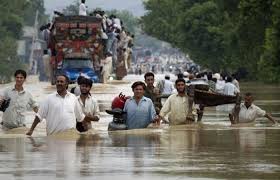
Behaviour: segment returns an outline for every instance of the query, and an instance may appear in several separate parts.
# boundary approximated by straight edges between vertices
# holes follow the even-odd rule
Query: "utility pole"
[[[32,38],[31,51],[29,59],[29,72],[36,74],[37,70],[37,62],[34,58],[34,53],[35,45],[38,34],[38,10],[36,10],[35,20],[34,25],[34,30]],[[33,73],[32,71],[33,69]]]

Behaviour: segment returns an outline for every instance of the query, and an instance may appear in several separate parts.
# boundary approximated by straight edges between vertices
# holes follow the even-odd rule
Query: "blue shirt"
[[[150,99],[143,96],[139,102],[138,105],[133,97],[127,100],[124,107],[124,111],[127,113],[127,117],[126,124],[129,130],[130,129],[135,129],[146,128],[152,121],[155,118],[156,114],[155,109],[153,103]]]

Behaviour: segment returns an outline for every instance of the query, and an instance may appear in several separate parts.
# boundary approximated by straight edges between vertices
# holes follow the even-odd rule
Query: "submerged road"
[[[202,123],[193,125],[172,126],[164,125],[148,129],[113,132],[107,132],[107,126],[112,117],[102,111],[100,122],[94,123],[91,131],[84,134],[78,134],[72,131],[46,138],[45,127],[45,121],[39,124],[31,138],[24,135],[27,129],[21,128],[8,131],[0,130],[0,179],[33,179],[38,178],[42,180],[47,179],[122,179],[126,180],[133,179],[211,179],[278,179],[280,175],[280,127],[273,127],[264,118],[258,119],[256,126],[244,127],[231,127],[226,114],[217,111],[213,108],[207,108]],[[143,80],[143,76],[129,75],[122,81],[113,81],[109,84],[94,84],[92,94],[98,99],[101,111],[110,107],[111,100],[121,92],[127,95],[133,95],[130,86],[134,80]],[[265,86],[254,83],[242,83],[241,91],[253,91],[256,95],[256,104],[269,111],[280,121],[280,86]],[[55,87],[43,82],[38,82],[36,77],[29,77],[25,87],[32,92],[36,100],[40,102],[50,93],[55,92]],[[27,127],[30,127],[35,114],[27,111]],[[13,84],[5,85],[0,85],[1,90],[5,87]],[[158,80],[165,75],[157,75]]]

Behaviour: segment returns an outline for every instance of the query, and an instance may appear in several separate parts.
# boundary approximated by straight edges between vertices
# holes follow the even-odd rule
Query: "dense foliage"
[[[0,0],[0,60],[1,58],[0,65],[0,81],[5,82],[9,81],[15,70],[15,69],[22,68],[23,64],[18,61],[17,54],[17,40],[19,40],[23,34],[22,29],[24,25],[33,25],[34,23],[36,10],[39,10],[39,20],[42,20],[44,17],[44,5],[43,0]]]
[[[258,79],[270,82],[280,82],[280,49],[279,45],[280,35],[280,0],[149,0],[144,3],[147,12],[142,18],[143,28],[146,33],[159,39],[170,43],[174,46],[179,48],[190,55],[190,57],[203,66],[218,72],[225,71],[234,72],[244,68],[249,74],[249,78],[254,79]]]

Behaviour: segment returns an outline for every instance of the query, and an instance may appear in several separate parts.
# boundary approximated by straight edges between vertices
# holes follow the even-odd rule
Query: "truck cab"
[[[93,67],[93,64],[91,59],[84,59],[76,58],[72,58],[70,59],[65,59],[63,60],[61,72],[67,76],[69,78],[70,82],[71,83],[75,83],[77,79],[79,76],[83,76],[87,78],[92,80],[94,83],[98,83],[99,81],[99,77],[97,73],[95,71]]]

